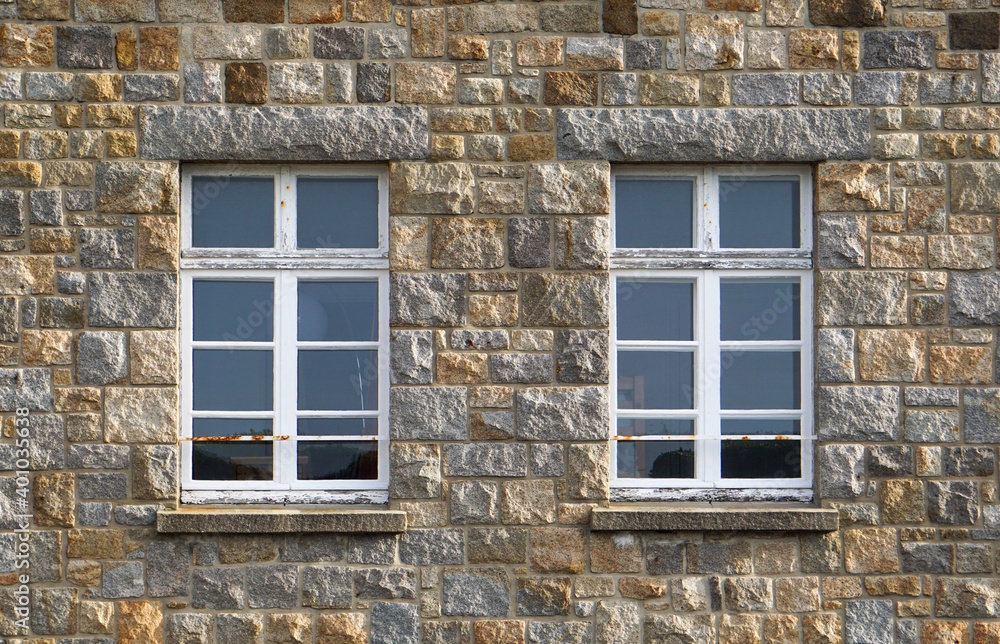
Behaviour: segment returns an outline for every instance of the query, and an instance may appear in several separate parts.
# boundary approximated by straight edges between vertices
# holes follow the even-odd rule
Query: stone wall
[[[985,0],[643,0],[512,2],[347,0],[0,0],[0,419],[0,637],[22,642],[17,626],[15,406],[30,406],[31,634],[49,642],[508,644],[611,643],[997,644],[1000,640],[1000,579],[995,575],[1000,522],[996,459],[1000,414],[995,328],[1000,319],[996,216],[1000,209],[1000,14]],[[402,533],[162,534],[155,528],[157,511],[178,506],[178,255],[179,163],[190,160],[377,162],[389,163],[392,356],[390,509],[405,511],[409,527]],[[817,505],[840,510],[835,532],[599,531],[589,528],[592,509],[609,505],[609,256],[610,162],[784,162],[815,165]]]

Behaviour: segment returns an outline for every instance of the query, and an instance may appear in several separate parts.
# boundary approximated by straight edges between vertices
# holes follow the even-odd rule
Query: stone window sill
[[[641,506],[601,508],[593,510],[591,518],[591,529],[598,531],[774,531],[829,532],[837,530],[839,525],[839,515],[836,510],[821,508],[786,506],[762,507],[758,506],[751,508],[719,505],[710,507],[645,507]]]
[[[405,532],[407,525],[406,512],[399,511],[366,509],[330,510],[290,510],[284,509],[238,510],[200,508],[179,510],[160,510],[157,515],[157,531],[161,533],[227,533],[250,534],[299,533],[394,533]]]

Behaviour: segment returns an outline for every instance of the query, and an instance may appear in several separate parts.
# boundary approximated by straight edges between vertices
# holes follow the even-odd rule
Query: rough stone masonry
[[[487,644],[1000,644],[998,445],[1000,441],[1000,380],[996,336],[1000,313],[996,220],[1000,209],[1000,8],[986,0],[503,0],[0,0],[0,639],[11,644],[27,641],[14,622],[15,406],[31,407],[31,634],[35,641],[64,644]],[[592,528],[592,512],[609,506],[609,224],[611,163],[806,163],[815,175],[815,506],[837,511],[840,527],[830,532],[794,523],[675,531],[627,521]],[[212,530],[184,532],[179,486],[178,292],[180,167],[186,161],[381,163],[389,168],[391,297],[391,512],[319,524],[293,507],[260,519],[218,516]]]

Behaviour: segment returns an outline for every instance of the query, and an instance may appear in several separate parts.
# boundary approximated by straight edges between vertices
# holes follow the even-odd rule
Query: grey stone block
[[[959,405],[959,389],[956,387],[907,387],[904,391],[904,404],[908,406],[933,406],[956,407]]]
[[[12,190],[0,190],[0,235],[7,236],[19,236],[24,232],[27,215],[26,200],[23,192]]]
[[[259,614],[245,614],[223,613],[216,616],[217,640],[220,644],[224,642],[231,644],[259,644],[261,634],[264,630],[263,621],[263,616]]]
[[[964,409],[963,430],[965,441],[972,443],[1000,443],[1000,388],[969,388],[964,391]],[[2,399],[2,387],[0,387],[0,399]]]
[[[303,606],[322,609],[339,608],[351,608],[354,595],[352,573],[348,568],[335,566],[308,566],[302,568],[301,575],[302,580]]]
[[[451,520],[452,524],[494,524],[499,522],[499,487],[496,482],[474,480],[470,481],[457,481],[451,484],[450,502]]]
[[[468,280],[466,274],[446,273],[396,273],[390,276],[390,325],[449,326],[460,327],[466,324],[466,310],[465,289]]]
[[[604,384],[609,382],[609,336],[606,330],[559,330],[556,334],[556,377],[559,382],[568,383]]]
[[[349,103],[353,102],[355,96],[353,70],[351,63],[330,63],[325,66],[326,84],[326,93],[327,101],[331,103]]]
[[[936,443],[943,442],[955,442],[959,440],[959,420],[957,411],[907,411],[905,415],[905,422],[903,432],[904,439],[910,442]]]
[[[465,440],[467,436],[467,391],[465,387],[393,387],[390,391],[390,437],[394,440]]]
[[[78,590],[67,588],[40,588],[36,587],[31,589],[31,630],[34,635],[68,635],[75,631],[76,610],[78,603]],[[13,606],[11,601],[7,606]]]
[[[846,387],[820,387],[816,400],[819,436],[825,440],[890,441],[897,440],[899,433],[899,392],[896,387],[882,386],[848,386]]]
[[[74,469],[124,469],[128,467],[129,447],[120,445],[98,444],[74,444],[69,446],[68,453],[68,467]]]
[[[737,74],[732,77],[732,103],[736,105],[759,106],[796,105],[799,101],[799,75],[792,73],[761,73],[757,74]]]
[[[62,570],[63,562],[63,541],[62,534],[55,530],[41,530],[35,527],[29,535],[29,554],[28,559],[31,581],[36,582],[59,582],[63,580]],[[18,568],[17,572],[24,572],[25,568]]]
[[[389,491],[392,498],[402,499],[409,498],[436,498],[440,496],[442,487],[440,454],[438,445],[393,442],[390,446],[390,478]]]
[[[44,470],[59,470],[64,468],[66,463],[66,453],[64,421],[62,417],[57,415],[31,415],[29,419],[28,435],[29,469],[37,471]],[[2,392],[2,384],[0,384],[0,392]]]
[[[79,503],[77,506],[77,521],[78,525],[99,527],[109,525],[112,517],[112,504],[108,502],[100,503]]]
[[[927,73],[922,75],[920,83],[920,100],[923,105],[967,103],[976,101],[978,92],[976,82],[970,74],[958,73]]]
[[[866,69],[906,68],[929,69],[934,66],[934,39],[931,31],[917,31],[874,30],[863,33],[862,41],[862,67]]]
[[[177,278],[175,274],[159,273],[114,273],[94,272],[89,275],[89,290],[90,294],[87,318],[91,325],[99,327],[152,327],[167,328],[176,326],[177,304]]]
[[[603,91],[603,103],[607,106],[617,106],[634,105],[638,99],[638,78],[636,73],[621,73],[619,74],[607,74],[604,76]]]
[[[412,568],[396,567],[390,568],[372,568],[356,569],[352,570],[355,590],[355,596],[361,599],[412,599],[416,597],[417,576]]]
[[[527,475],[527,444],[481,443],[479,444],[448,444],[444,446],[444,470],[446,476],[462,476],[475,477],[486,476],[509,477],[523,477]]]
[[[591,641],[592,635],[592,625],[587,622],[552,622],[532,621],[528,623],[527,636],[527,644],[577,644]],[[648,637],[648,642],[660,641]],[[615,640],[623,644],[624,640]],[[666,643],[672,640],[661,640]]]
[[[115,63],[114,38],[110,27],[102,26],[60,26],[56,28],[57,56],[58,67],[65,69],[112,69]]]
[[[609,404],[607,390],[601,387],[589,387],[574,389],[547,387],[521,389],[517,394],[518,439],[526,440],[607,440],[609,431]]]
[[[111,499],[120,500],[128,497],[128,488],[127,475],[123,473],[83,473],[77,475],[77,489],[80,499]]]
[[[953,569],[952,561],[953,553],[953,546],[949,544],[915,543],[903,543],[901,547],[902,557],[902,572],[907,573],[950,574]]]
[[[545,616],[568,615],[570,607],[570,578],[565,577],[559,578],[519,577],[518,581],[516,598],[517,602],[516,613],[520,616]]]
[[[943,460],[945,467],[945,474],[949,476],[974,477],[992,476],[996,470],[996,455],[991,447],[958,447],[954,448],[946,447],[943,451]]]
[[[105,567],[102,577],[102,596],[106,598],[131,598],[140,597],[145,593],[143,573],[143,567],[141,562],[128,562],[113,568]]]
[[[398,537],[394,534],[375,534],[365,535],[355,534],[350,536],[346,553],[346,558],[349,563],[355,563],[389,565],[395,562]]]
[[[828,271],[819,273],[816,308],[818,324],[822,326],[849,326],[853,325],[888,326],[902,325],[908,322],[907,308],[906,273],[895,271]]]
[[[505,329],[493,329],[489,330],[453,330],[450,335],[450,345],[452,349],[459,350],[475,349],[479,350],[506,349],[510,346],[509,332]]]
[[[976,272],[968,273],[955,271],[950,277],[950,309],[949,320],[950,324],[957,326],[1000,325],[1000,274],[992,272]]]
[[[410,331],[396,330],[391,332],[390,339],[390,384],[431,384],[433,377],[432,331]]]
[[[148,592],[151,597],[185,596],[192,590],[190,582],[193,547],[191,543],[177,540],[161,540],[149,544],[146,549],[146,559]]]
[[[213,616],[205,614],[178,613],[169,615],[166,630],[168,637],[167,641],[173,644],[192,644],[196,642],[212,642]]]
[[[329,532],[338,533],[387,533],[404,531],[406,524],[406,512],[370,509],[363,512],[355,512],[280,514],[235,511],[225,512],[214,510],[210,512],[160,510],[157,515],[157,530],[161,533],[205,533],[260,534]]]
[[[661,39],[651,38],[647,39],[625,39],[625,69],[655,70],[663,68],[664,43]]]
[[[184,79],[184,103],[222,103],[224,88],[222,80],[222,65],[214,62],[195,62],[193,63],[184,63],[182,68]]]
[[[905,620],[898,620],[896,623],[896,644],[919,644],[920,640],[920,623],[916,620],[909,619]]]
[[[140,114],[139,157],[150,159],[269,161],[342,161],[422,159],[429,154],[428,120],[426,108],[418,107],[380,107],[232,106],[145,106]]]
[[[564,446],[560,444],[532,443],[530,451],[530,470],[531,476],[544,477],[559,477],[564,475],[565,471]]]
[[[129,363],[126,334],[122,332],[84,332],[79,337],[77,344],[77,380],[80,384],[95,385],[105,385],[121,381],[127,376]]]
[[[243,609],[246,601],[245,569],[239,568],[204,568],[195,570],[193,574],[192,607],[197,609],[202,608],[217,610]]]
[[[547,383],[553,380],[554,370],[553,356],[545,354],[527,354],[501,353],[490,355],[490,366],[492,382],[503,384],[520,384]]]
[[[893,477],[910,475],[914,474],[913,448],[909,446],[885,445],[873,445],[869,447],[868,471],[870,476],[881,477]]]
[[[816,105],[849,105],[852,99],[851,76],[847,74],[831,73],[808,73],[803,75],[803,99],[808,103]]]
[[[560,109],[557,118],[557,152],[560,159],[602,159],[613,162],[806,162],[831,159],[867,159],[870,154],[870,129],[867,109],[721,109],[708,111],[700,109],[638,109],[630,110]],[[756,132],[755,137],[745,137],[737,133]]]
[[[35,368],[25,369],[0,369],[0,411],[14,412],[17,407],[26,407],[32,411],[51,411],[53,401],[51,372],[47,369]]]
[[[864,268],[866,257],[867,225],[863,216],[853,215],[819,215],[817,223],[817,246],[818,264],[820,268]]]
[[[405,57],[409,50],[409,31],[397,28],[376,28],[370,30],[368,34],[368,55],[370,59],[391,59]]]
[[[180,99],[180,77],[175,74],[133,74],[126,74],[123,79],[123,97],[126,102],[156,101],[175,101]]]
[[[816,369],[817,379],[821,382],[846,383],[853,382],[855,378],[854,374],[855,366],[854,360],[855,330],[851,329],[818,329],[816,339]]]
[[[886,635],[892,633],[894,624],[893,609],[893,602],[889,600],[858,600],[847,602],[845,610],[845,644],[884,644]]]
[[[384,103],[389,101],[391,96],[391,67],[389,63],[365,62],[357,64],[356,87],[356,94],[358,102],[365,103]]]
[[[17,342],[20,337],[18,327],[18,300],[14,297],[0,297],[0,341],[5,342]]]
[[[418,644],[420,635],[420,622],[418,609],[417,605],[393,603],[375,602],[371,608],[370,624],[371,634],[369,640],[370,644]]]
[[[115,521],[121,525],[140,526],[151,525],[155,525],[157,512],[161,506],[155,505],[117,505],[114,511]]]
[[[84,327],[85,307],[85,300],[81,298],[48,297],[39,299],[39,325],[43,328],[57,328],[72,329]]]
[[[86,289],[86,274],[79,272],[56,272],[56,289],[59,294],[84,294]]]
[[[992,547],[988,544],[957,544],[955,555],[955,572],[962,574],[985,573],[989,573],[993,572],[993,558]]]
[[[61,225],[63,221],[61,194],[60,190],[32,190],[30,194],[30,222],[34,224],[56,226]]]
[[[554,264],[556,269],[593,269],[606,270],[610,263],[609,251],[610,247],[610,220],[605,216],[574,216],[557,218],[554,239]]]
[[[94,205],[94,192],[89,190],[64,190],[66,202],[66,209],[72,211],[85,211],[92,210]]]
[[[508,102],[512,104],[522,104],[533,105],[539,103],[540,91],[540,84],[538,79],[532,78],[511,78],[508,82]]]
[[[978,483],[971,481],[927,481],[929,508],[928,518],[934,523],[941,525],[972,525],[976,523],[979,517],[980,509],[980,499]]]
[[[525,218],[515,217],[508,220],[508,261],[510,266],[520,268],[539,268],[551,266],[550,240],[551,234],[550,220],[544,217],[531,217]]]
[[[281,564],[268,566],[254,566],[247,569],[248,608],[295,608],[298,604],[298,566]]]
[[[400,561],[405,564],[417,566],[460,564],[464,563],[464,532],[460,529],[429,529],[427,530],[410,530],[401,537],[399,548]]]
[[[864,470],[864,447],[860,445],[825,445],[818,448],[818,457],[817,462],[820,475],[820,493],[823,498],[854,498],[863,494],[865,485]]]
[[[36,298],[22,298],[21,303],[21,325],[27,328],[31,328],[38,325],[38,302]]]
[[[73,99],[73,75],[65,72],[37,72],[25,74],[25,97],[29,100],[52,101],[67,101]]]
[[[334,562],[342,560],[345,554],[345,537],[337,534],[291,534],[286,536],[280,550],[280,560],[286,562]]]
[[[854,90],[855,102],[859,105],[907,105],[916,101],[918,90],[918,74],[914,72],[858,72],[854,77]]]
[[[500,568],[468,568],[462,569],[445,570],[443,574],[442,597],[442,611],[445,615],[456,616],[508,616],[510,609],[509,579],[506,572]]]
[[[324,59],[361,59],[364,55],[364,40],[365,30],[361,27],[341,27],[319,26],[314,29],[314,41],[313,50],[315,58]]]

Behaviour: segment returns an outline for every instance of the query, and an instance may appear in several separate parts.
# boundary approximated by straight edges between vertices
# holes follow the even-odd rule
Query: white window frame
[[[653,167],[615,167],[612,184],[612,201],[615,205],[617,177],[693,178],[695,182],[693,248],[617,248],[615,241],[615,213],[613,204],[611,273],[612,279],[611,336],[611,500],[616,501],[669,500],[735,500],[806,501],[813,498],[813,450],[815,438],[813,429],[812,214],[812,178],[810,168],[777,166]],[[621,410],[624,418],[696,418],[695,479],[618,478],[618,446],[620,441],[652,440],[663,441],[692,441],[688,436],[617,437],[618,402],[617,349],[642,348],[693,350],[696,379],[693,409],[667,411]],[[719,177],[737,175],[753,179],[795,176],[800,180],[800,246],[792,249],[719,249]],[[743,342],[720,340],[720,284],[723,279],[794,277],[800,281],[800,340]],[[722,350],[784,349],[800,351],[801,402],[799,410],[759,410],[735,412],[721,410],[718,374]],[[794,439],[802,445],[801,477],[792,479],[721,479],[721,440],[775,440],[775,436],[721,436],[721,419],[728,416],[749,417],[754,415],[800,418],[800,435]],[[689,341],[621,341],[617,339],[617,288],[619,279],[693,282],[693,339]]]
[[[224,166],[190,165],[182,167],[181,334],[181,408],[182,502],[191,504],[226,503],[386,503],[388,499],[389,306],[388,217],[388,171],[382,166],[331,167],[258,165]],[[341,412],[342,416],[378,418],[378,436],[351,437],[335,436],[297,436],[297,416],[335,417],[339,412],[297,410],[297,352],[299,348],[325,348],[377,350],[378,370],[378,410]],[[257,177],[272,175],[275,180],[275,248],[196,248],[192,246],[192,176]],[[330,248],[296,249],[296,177],[326,177],[378,178],[378,247],[358,249]],[[273,417],[274,479],[270,481],[218,481],[194,480],[192,476],[193,417]],[[272,349],[274,355],[273,410],[268,412],[210,412],[193,410],[193,378],[190,372],[194,348]],[[197,279],[240,280],[274,280],[274,313],[272,342],[193,341],[193,281]],[[297,284],[301,280],[369,281],[378,283],[378,342],[309,342],[297,340]],[[378,441],[378,478],[371,480],[297,480],[297,442],[319,440]],[[239,437],[239,441],[253,441],[252,437]]]

